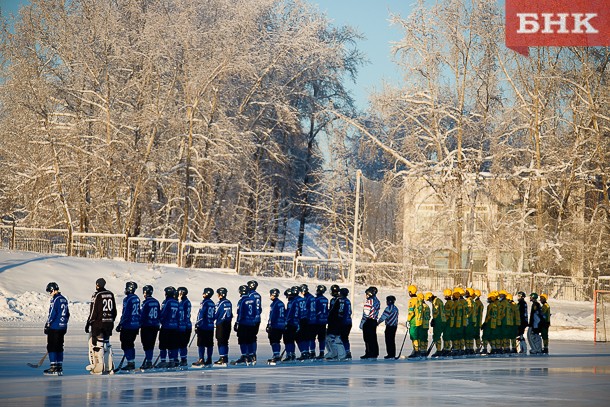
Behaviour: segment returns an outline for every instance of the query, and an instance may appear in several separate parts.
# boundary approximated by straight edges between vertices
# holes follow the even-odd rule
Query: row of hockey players
[[[550,324],[550,311],[545,293],[541,295],[541,305],[535,292],[531,294],[532,309],[529,318],[523,292],[519,292],[519,302],[514,304],[511,295],[503,291],[489,293],[487,312],[483,321],[483,307],[478,290],[457,288],[444,290],[445,303],[431,293],[418,293],[415,285],[408,288],[409,301],[407,323],[413,346],[411,357],[428,356],[428,329],[433,328],[433,343],[437,349],[433,356],[487,353],[487,345],[491,345],[491,353],[516,352],[517,339],[523,342],[524,327],[530,326],[528,337],[532,353],[548,353],[548,328]],[[335,285],[331,286],[331,301],[325,298],[326,286],[318,285],[315,296],[309,293],[307,284],[287,289],[284,293],[288,303],[281,301],[279,289],[271,289],[269,317],[266,329],[273,353],[270,363],[282,361],[280,352],[282,340],[285,348],[283,361],[318,359],[336,360],[351,359],[349,336],[352,326],[352,306],[348,298],[349,290]],[[165,287],[162,305],[153,296],[153,286],[147,285],[142,288],[144,299],[142,303],[136,293],[137,283],[127,282],[125,288],[125,296],[120,321],[116,327],[127,364],[123,369],[135,370],[135,339],[140,335],[145,355],[141,369],[153,368],[153,353],[158,334],[160,353],[155,367],[186,366],[189,341],[193,327],[191,320],[191,305],[186,287]],[[219,356],[216,365],[226,365],[228,361],[228,347],[233,317],[231,302],[227,298],[227,288],[216,289],[217,303],[213,301],[213,289],[205,287],[195,326],[199,356],[193,367],[211,367],[215,335]],[[386,298],[387,306],[380,318],[380,306],[375,286],[365,290],[366,299],[360,324],[365,344],[365,354],[360,359],[376,359],[379,354],[376,327],[385,322],[386,359],[394,358],[396,353],[395,338],[398,322],[398,310],[393,295]],[[239,287],[240,298],[237,304],[236,321],[232,328],[237,334],[241,356],[234,364],[256,363],[257,337],[261,320],[261,297],[256,290],[258,285],[255,280]],[[90,333],[93,350],[91,358],[92,365],[103,363],[117,314],[113,293],[105,289],[105,279],[97,279],[85,332]],[[45,326],[51,369],[44,373],[61,374],[63,357],[63,340],[69,319],[68,302],[61,294],[56,283],[48,283],[47,290],[52,296],[48,320]],[[544,349],[535,343],[541,333]],[[297,345],[301,354],[296,358]],[[319,351],[316,357],[316,339]]]
[[[418,294],[416,285],[409,285],[408,290],[409,297],[407,323],[410,338],[413,345],[413,351],[409,358],[426,357],[435,345],[436,351],[431,357],[455,356],[481,354],[526,353],[524,332],[529,327],[527,335],[531,354],[548,354],[548,332],[551,320],[551,315],[547,294],[540,294],[540,303],[538,293],[530,293],[531,310],[529,314],[524,292],[518,292],[518,302],[513,302],[513,296],[504,290],[494,291],[487,295],[487,306],[483,317],[484,306],[480,298],[482,292],[470,288],[464,289],[460,287],[444,290],[443,294],[445,302],[430,292]],[[432,328],[432,345],[428,348],[428,330]],[[426,301],[430,302],[431,308],[427,305]]]

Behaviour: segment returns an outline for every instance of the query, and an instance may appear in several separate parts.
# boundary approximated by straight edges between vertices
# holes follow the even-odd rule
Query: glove
[[[85,333],[89,333],[90,331],[90,325],[88,322],[85,327]]]
[[[44,327],[44,334],[47,335],[50,328],[49,324],[47,322]]]
[[[435,318],[431,319],[430,324],[431,327],[434,327],[435,325],[435,319],[433,319]]]
[[[300,328],[300,325],[297,325],[296,328],[295,333],[299,332]]]
[[[233,328],[236,333],[238,330],[239,323],[237,322],[236,321]]]
[[[116,331],[117,332],[121,332],[122,328],[123,327],[119,324],[118,326],[117,324]]]

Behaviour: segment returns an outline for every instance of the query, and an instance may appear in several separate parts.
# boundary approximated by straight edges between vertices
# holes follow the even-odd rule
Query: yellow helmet
[[[543,293],[541,294],[540,295],[541,300],[543,297],[546,302],[548,299],[548,295],[546,293]]]
[[[447,288],[443,292],[444,297],[451,297],[452,295],[452,290]]]
[[[482,293],[481,292],[480,290],[476,289],[474,291],[475,296],[480,297]]]
[[[418,293],[417,294],[417,299],[422,300],[424,300],[424,295],[420,292]]]
[[[409,294],[413,294],[413,295],[417,293],[417,287],[414,285],[409,285],[407,289]]]
[[[506,297],[508,293],[506,290],[500,290],[498,293],[499,296],[503,296]]]
[[[509,293],[506,295],[507,300],[512,301],[513,301],[513,295]]]
[[[488,298],[494,298],[494,299],[498,297],[498,293],[497,291],[493,291],[488,294]]]
[[[425,301],[429,301],[433,296],[434,295],[430,292],[426,292],[424,295],[424,297]]]
[[[471,288],[467,288],[466,291],[469,295],[471,297],[473,297],[475,294],[475,290]]]

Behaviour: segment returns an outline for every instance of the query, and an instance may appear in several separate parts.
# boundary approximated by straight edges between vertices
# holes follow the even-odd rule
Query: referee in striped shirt
[[[385,333],[385,341],[387,354],[383,359],[394,359],[396,355],[396,348],[395,339],[397,328],[399,311],[395,304],[396,298],[391,295],[386,297],[387,306],[378,322],[380,324],[385,321],[386,326]]]

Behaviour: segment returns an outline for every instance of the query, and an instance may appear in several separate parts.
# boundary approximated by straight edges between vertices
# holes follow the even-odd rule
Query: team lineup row
[[[162,304],[153,297],[153,286],[147,285],[142,288],[143,302],[136,293],[137,285],[134,281],[126,283],[121,317],[116,327],[126,363],[122,370],[135,371],[135,341],[139,334],[145,355],[140,370],[187,366],[189,340],[194,328],[197,339],[198,360],[190,365],[195,368],[227,365],[231,330],[236,331],[241,357],[230,364],[256,364],[257,338],[261,322],[262,302],[255,279],[239,287],[239,298],[234,317],[232,303],[227,297],[227,288],[216,289],[217,301],[213,301],[214,289],[205,288],[195,324],[191,323],[191,304],[186,287],[166,287]],[[409,358],[428,356],[433,345],[438,349],[431,357],[487,353],[487,345],[491,345],[491,353],[515,353],[517,338],[521,339],[523,352],[523,334],[526,326],[530,327],[528,337],[533,353],[548,352],[548,327],[550,323],[550,310],[542,294],[543,307],[538,303],[536,293],[531,293],[532,308],[528,323],[527,305],[524,301],[525,294],[520,292],[519,304],[513,303],[511,295],[503,291],[489,293],[486,317],[482,319],[483,307],[479,291],[459,288],[444,290],[445,303],[431,293],[419,294],[413,284],[407,290],[410,298],[406,325],[414,349]],[[269,316],[266,331],[274,355],[267,362],[271,364],[312,359],[337,360],[351,360],[349,336],[352,328],[352,309],[348,289],[332,284],[330,301],[325,297],[326,287],[318,284],[314,297],[306,284],[285,289],[286,305],[280,298],[280,291],[276,288],[270,290]],[[109,341],[117,315],[117,308],[113,293],[105,288],[105,279],[97,279],[85,330],[90,336],[90,371],[99,375],[113,370]],[[394,295],[386,298],[387,306],[382,314],[376,286],[365,290],[366,298],[359,326],[363,333],[365,353],[360,359],[376,359],[379,355],[376,330],[378,325],[385,323],[386,360],[397,357],[395,339],[399,313]],[[53,282],[46,286],[52,297],[45,331],[51,367],[44,374],[62,374],[63,342],[69,319],[68,302],[60,292],[57,284]],[[153,363],[153,352],[158,337],[160,353]],[[219,358],[213,364],[214,338],[217,345]],[[433,343],[428,349],[428,333],[430,326],[433,330]],[[534,340],[539,334],[544,338],[544,350]],[[282,341],[285,351],[280,353]],[[301,356],[296,356],[297,346]]]

